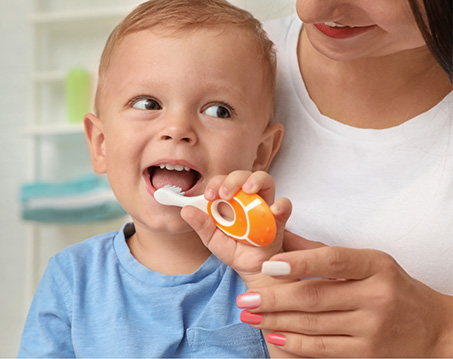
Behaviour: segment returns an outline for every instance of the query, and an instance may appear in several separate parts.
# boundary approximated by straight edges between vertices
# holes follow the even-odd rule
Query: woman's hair
[[[256,44],[256,49],[250,49],[250,53],[258,54],[263,64],[265,78],[273,95],[275,86],[276,66],[276,57],[274,46],[263,29],[261,23],[245,10],[236,7],[224,0],[148,0],[137,7],[113,30],[108,39],[101,57],[99,69],[99,82],[95,103],[99,102],[98,96],[103,84],[103,79],[113,53],[120,42],[130,34],[159,27],[159,30],[165,30],[165,36],[179,36],[184,33],[202,28],[218,28],[228,30],[225,26],[243,29],[249,33]]]
[[[426,42],[428,47],[437,61],[449,76],[450,82],[453,82],[453,54],[452,52],[453,38],[452,0],[408,0],[419,28]]]

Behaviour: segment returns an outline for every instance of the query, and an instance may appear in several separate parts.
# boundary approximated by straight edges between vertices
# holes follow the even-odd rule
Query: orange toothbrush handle
[[[243,243],[259,247],[268,245],[272,243],[276,235],[276,224],[274,216],[266,202],[261,197],[256,194],[247,194],[241,190],[229,201],[219,199],[208,203],[208,214],[213,218],[216,223],[217,227],[229,236]],[[225,219],[218,211],[218,207],[220,203],[227,203],[235,214],[232,220]]]

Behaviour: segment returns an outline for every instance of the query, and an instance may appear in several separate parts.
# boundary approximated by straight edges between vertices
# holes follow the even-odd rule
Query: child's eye
[[[209,116],[221,118],[231,118],[233,110],[226,105],[222,105],[216,104],[217,105],[212,105],[207,108],[203,113]]]
[[[147,98],[141,99],[139,98],[132,101],[131,102],[132,107],[137,109],[146,110],[161,110],[162,108],[160,104],[155,100],[153,99]]]

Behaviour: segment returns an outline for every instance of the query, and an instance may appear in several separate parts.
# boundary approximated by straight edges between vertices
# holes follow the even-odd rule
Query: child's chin
[[[192,227],[190,227],[179,215],[179,218],[173,218],[168,220],[154,228],[154,230],[162,234],[167,234],[171,240],[172,235],[176,239],[181,236],[186,236],[190,234],[196,234]]]

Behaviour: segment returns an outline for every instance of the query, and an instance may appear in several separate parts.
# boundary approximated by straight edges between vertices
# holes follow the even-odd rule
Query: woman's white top
[[[277,197],[289,197],[295,206],[287,229],[308,239],[322,242],[329,245],[357,248],[372,248],[384,251],[393,256],[410,275],[442,293],[453,295],[453,92],[449,93],[443,100],[430,110],[398,126],[381,130],[355,128],[336,121],[321,114],[310,98],[304,85],[299,69],[297,57],[297,43],[302,24],[294,14],[290,18],[274,20],[266,24],[266,28],[278,51],[278,69],[276,107],[276,121],[284,123],[285,131],[283,143],[271,169],[277,185]]]

